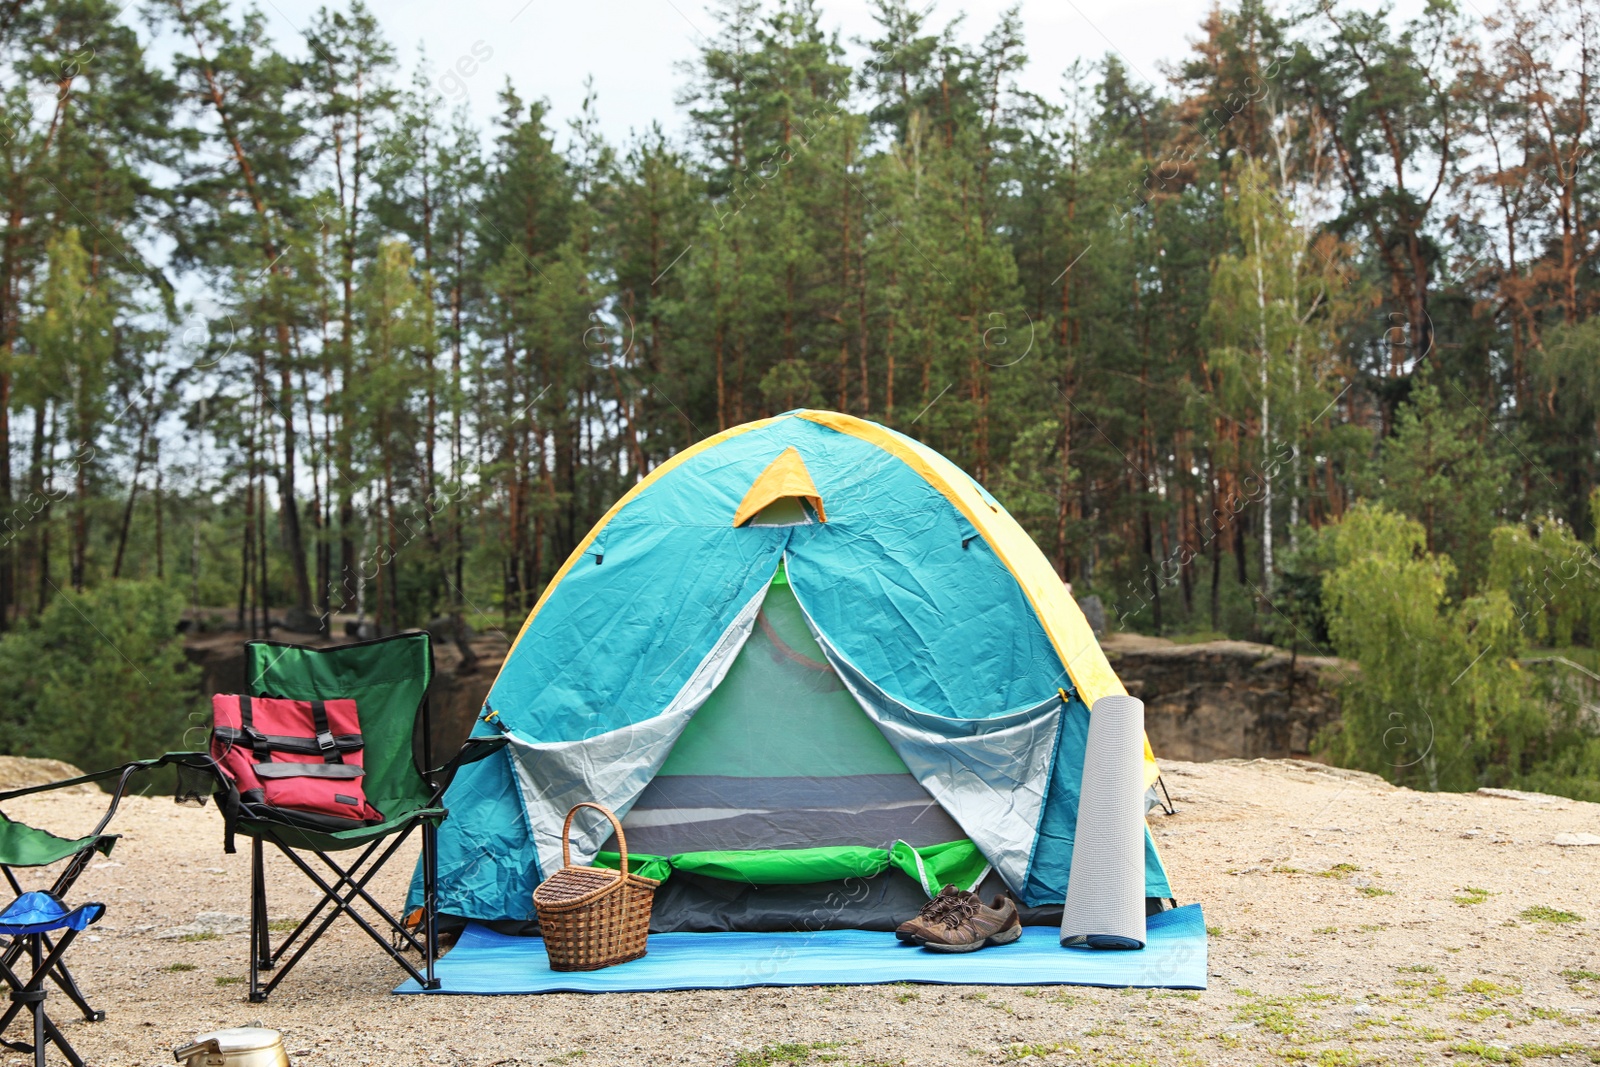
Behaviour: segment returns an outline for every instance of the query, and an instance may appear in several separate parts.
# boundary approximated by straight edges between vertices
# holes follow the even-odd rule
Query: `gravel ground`
[[[170,1047],[198,1031],[257,1022],[283,1031],[296,1064],[718,1064],[977,1064],[989,1062],[1126,1065],[1211,1064],[1600,1063],[1600,847],[1554,845],[1557,834],[1600,834],[1600,806],[1529,794],[1428,794],[1393,788],[1371,776],[1286,761],[1163,763],[1178,814],[1152,817],[1155,832],[1181,902],[1202,902],[1210,928],[1211,988],[1205,993],[1038,987],[872,986],[534,997],[391,997],[400,972],[349,923],[340,922],[265,1006],[244,1000],[245,934],[194,932],[198,913],[247,914],[248,857],[223,855],[215,811],[180,808],[165,799],[130,798],[114,827],[124,836],[113,856],[87,871],[72,899],[105,901],[110,911],[68,957],[106,1021],[78,1022],[63,997],[51,999],[70,1039],[94,1065],[171,1064]],[[90,826],[101,798],[76,793],[13,802],[7,814],[63,832]],[[273,919],[287,919],[313,897],[282,857],[269,860]],[[379,899],[399,903],[410,859],[374,883]],[[0,1053],[0,1064],[32,1062]]]

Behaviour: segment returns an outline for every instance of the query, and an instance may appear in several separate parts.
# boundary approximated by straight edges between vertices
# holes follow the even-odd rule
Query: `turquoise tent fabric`
[[[509,730],[517,744],[461,770],[444,799],[450,813],[439,834],[440,910],[480,920],[531,918],[531,890],[550,870],[550,843],[561,829],[550,798],[584,782],[550,782],[541,745],[626,754],[632,730],[652,739],[640,766],[586,767],[583,759],[562,759],[562,775],[631,775],[643,789],[669,750],[673,734],[658,730],[669,710],[678,731],[725,673],[747,617],[782,565],[819,638],[925,733],[981,747],[989,723],[1037,721],[1038,729],[996,733],[987,762],[996,769],[1024,756],[1039,771],[1019,786],[985,781],[980,758],[971,788],[1014,789],[1036,828],[1007,880],[1029,905],[1059,903],[1065,896],[1087,717],[1067,671],[1016,578],[956,507],[910,465],[873,443],[802,418],[781,418],[721,442],[684,460],[623,506],[559,581],[515,645],[487,699],[496,720],[477,723],[477,734]],[[785,448],[797,448],[826,506],[827,521],[793,526],[731,526],[731,518],[751,484]],[[1147,895],[1171,896],[1165,872],[1147,836]],[[580,824],[575,849],[585,859],[601,847],[608,829]],[[980,845],[982,826],[962,826]],[[1027,752],[1007,752],[1005,744],[1026,744]],[[940,799],[958,823],[963,814]]]

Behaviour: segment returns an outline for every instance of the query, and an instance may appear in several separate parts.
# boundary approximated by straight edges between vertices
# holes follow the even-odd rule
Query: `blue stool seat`
[[[79,933],[103,917],[106,909],[103,903],[90,903],[69,909],[55,894],[39,890],[22,894],[0,911],[0,935],[14,939],[0,959],[0,978],[9,988],[10,1006],[0,1016],[0,1036],[5,1032],[22,1011],[32,1014],[32,1042],[13,1041],[0,1037],[0,1047],[33,1054],[35,1067],[45,1067],[46,1046],[53,1043],[74,1067],[84,1067],[83,1061],[45,1011],[46,978],[65,988],[61,959]],[[24,979],[11,965],[16,959],[28,959],[32,965],[32,973]],[[59,933],[59,938],[52,943],[47,934]]]
[[[20,936],[69,929],[80,932],[99,920],[106,910],[103,903],[88,903],[69,910],[58,898],[47,892],[33,891],[22,894],[0,913],[0,936]]]

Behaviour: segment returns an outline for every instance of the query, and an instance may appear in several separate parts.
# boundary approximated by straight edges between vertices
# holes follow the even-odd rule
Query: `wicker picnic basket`
[[[654,889],[660,882],[629,872],[627,843],[622,827],[614,814],[599,804],[584,802],[573,807],[567,816],[562,830],[563,867],[534,890],[533,899],[552,971],[592,971],[645,956]],[[614,826],[620,854],[620,870],[572,865],[570,857],[570,831],[575,813],[582,807],[594,808],[606,816]]]

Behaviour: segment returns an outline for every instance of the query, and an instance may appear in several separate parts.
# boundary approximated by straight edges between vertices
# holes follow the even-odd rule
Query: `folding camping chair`
[[[434,969],[438,955],[436,832],[447,813],[438,803],[458,767],[486,756],[504,745],[505,738],[470,738],[444,767],[433,768],[428,692],[433,670],[431,639],[423,630],[365,642],[321,648],[266,641],[251,641],[245,646],[247,694],[305,700],[355,699],[364,740],[365,795],[385,818],[380,824],[329,833],[280,822],[239,817],[235,831],[251,838],[251,945],[249,1000],[263,1002],[341,913],[347,915],[425,989],[439,988]],[[264,845],[272,843],[321,891],[321,899],[276,948],[271,945],[264,867]],[[418,930],[396,918],[376,901],[366,886],[418,828],[422,839],[423,908]],[[393,944],[355,907],[359,900],[393,936]],[[331,882],[301,854],[310,853],[333,874]],[[339,863],[332,854],[360,849],[353,862]],[[420,970],[403,954],[407,948],[422,955]],[[261,972],[273,972],[263,985]]]
[[[159,760],[144,760],[77,777],[0,793],[0,804],[25,796],[118,778],[104,813],[90,834],[71,840],[14,820],[0,812],[0,874],[19,899],[25,895],[14,869],[40,867],[67,861],[46,892],[58,903],[65,897],[96,854],[109,855],[119,836],[105,833],[134,774],[160,764]],[[35,958],[35,981],[41,984],[46,976],[77,1006],[87,1021],[103,1021],[105,1013],[90,1006],[61,957],[66,945],[56,945],[45,930],[31,946],[47,954],[48,966],[40,967],[42,960]],[[11,969],[30,946],[31,937],[0,930],[11,939],[0,952],[0,969]],[[18,1012],[20,1002],[14,1002],[0,1019],[0,1038]]]
[[[33,1055],[35,1067],[45,1067],[47,1042],[55,1044],[74,1067],[84,1067],[84,1062],[45,1011],[47,992],[43,985],[47,977],[57,981],[62,958],[78,934],[104,916],[105,906],[100,903],[85,904],[70,910],[55,896],[47,892],[38,891],[22,894],[0,913],[0,934],[13,938],[13,945],[26,949],[33,965],[28,978],[23,980],[8,962],[0,962],[0,980],[10,987],[11,1005],[0,1019],[0,1034],[24,1008],[32,1014],[32,1042],[0,1041],[4,1047]],[[48,935],[57,932],[59,939],[52,944]]]

